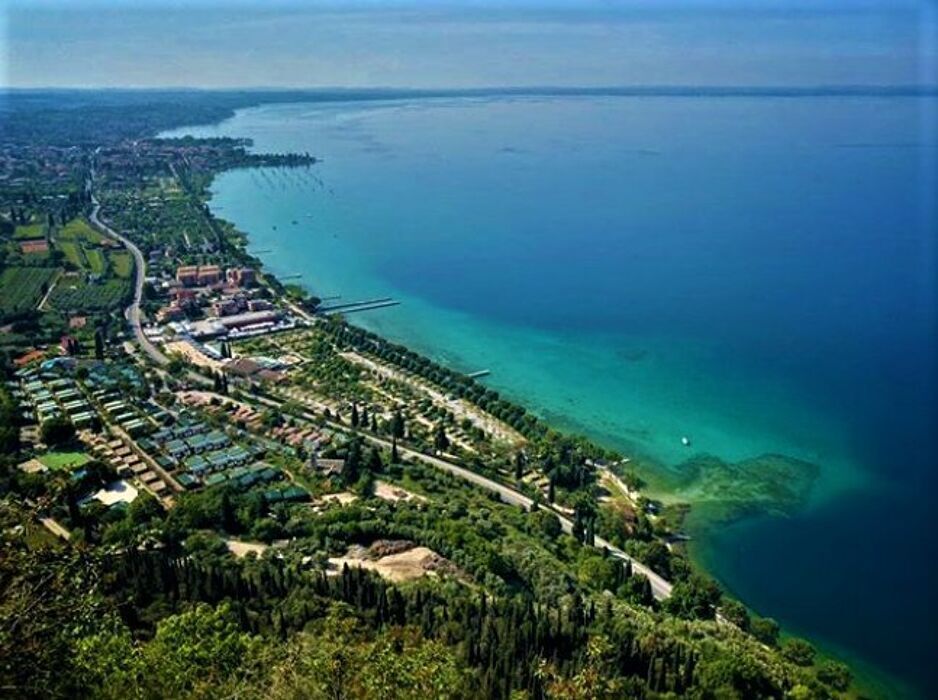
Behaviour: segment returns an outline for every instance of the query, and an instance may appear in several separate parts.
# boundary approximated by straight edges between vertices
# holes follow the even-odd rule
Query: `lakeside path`
[[[399,454],[450,474],[489,491],[496,493],[503,502],[530,510],[533,503],[531,498],[514,488],[444,459],[426,454],[398,444],[397,447]],[[672,584],[664,578],[614,545],[597,536],[593,545],[598,549],[606,548],[612,556],[631,563],[633,570],[646,576],[650,583],[653,596],[660,601],[670,596]],[[350,431],[360,436],[368,443],[389,450],[393,447],[391,441],[358,431]],[[543,508],[548,509],[558,517],[563,531],[569,534],[573,529],[573,522],[564,515],[545,504],[539,504]],[[280,409],[283,403],[267,397],[256,396],[251,399],[270,408]],[[326,422],[331,428],[344,432],[350,432],[348,427],[331,421]],[[314,421],[318,418],[304,410],[300,413],[302,418],[308,421]],[[226,396],[217,395],[220,400],[249,405]]]
[[[378,362],[353,351],[339,353],[347,360],[365,367],[374,373],[406,384],[430,397],[438,405],[453,413],[459,419],[468,419],[473,425],[497,439],[513,446],[524,445],[525,439],[521,434],[506,424],[462,399],[452,399],[426,382],[418,379],[402,371]]]

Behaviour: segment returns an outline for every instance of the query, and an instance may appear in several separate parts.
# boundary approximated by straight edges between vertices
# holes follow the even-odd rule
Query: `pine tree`
[[[439,453],[447,450],[450,444],[449,438],[447,437],[442,423],[438,423],[435,430],[434,439],[434,447]]]

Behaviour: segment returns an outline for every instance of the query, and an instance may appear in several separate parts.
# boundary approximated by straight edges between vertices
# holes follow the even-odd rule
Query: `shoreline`
[[[593,441],[603,446],[612,447],[620,451],[622,447],[607,444],[602,438],[592,431],[585,431],[575,425],[572,431],[568,427],[576,421],[557,421],[555,416],[551,415],[547,412],[538,408],[529,401],[518,397],[516,393],[505,390],[499,386],[498,390],[507,398],[513,402],[529,408],[530,412],[537,416],[548,425],[564,432],[585,433]],[[404,340],[395,340],[395,342],[400,342],[409,347],[416,347],[420,353],[445,366],[452,366],[452,358],[447,352],[439,353],[428,353],[424,350]],[[386,337],[390,337],[384,333],[377,329],[367,322],[363,323],[357,319],[351,320],[352,324],[372,330]],[[271,266],[258,261],[264,268],[268,270],[275,276],[278,274]],[[805,508],[810,507],[813,496],[800,507]],[[252,238],[249,229],[242,232],[250,239]],[[709,572],[713,571],[712,567],[702,566],[703,570]],[[283,270],[279,274],[287,274],[295,270]],[[856,657],[849,654],[843,654],[852,660]],[[701,560],[697,557],[694,557],[695,565]],[[825,648],[829,648],[831,645],[825,644]],[[269,242],[265,242],[264,247],[267,247]],[[732,589],[725,585],[728,591]],[[679,490],[675,494],[680,495]],[[759,517],[757,516],[745,516],[748,517]],[[667,481],[662,478],[662,482]]]

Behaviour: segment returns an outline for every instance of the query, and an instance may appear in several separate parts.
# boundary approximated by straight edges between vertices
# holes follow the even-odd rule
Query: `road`
[[[71,533],[54,519],[50,517],[42,517],[38,519],[42,525],[55,535],[65,540],[69,540],[71,536]]]
[[[137,343],[152,360],[160,365],[168,364],[169,360],[158,348],[149,341],[142,329],[140,303],[141,303],[146,269],[146,265],[141,251],[127,238],[114,230],[99,219],[100,204],[92,191],[91,196],[93,208],[89,218],[92,225],[103,233],[118,241],[130,251],[134,259],[135,276],[133,300],[125,310],[125,318],[131,326]]]
[[[398,445],[398,454],[423,463],[462,479],[489,491],[496,493],[503,502],[522,507],[529,511],[533,502],[531,498],[516,489],[443,459],[429,455]],[[623,561],[631,562],[633,571],[645,575],[649,580],[653,596],[658,600],[663,600],[671,594],[672,584],[647,566],[636,560],[617,547],[597,536],[593,545],[598,548],[606,548],[611,555]],[[358,433],[368,443],[390,450],[392,445],[391,441],[361,432]],[[544,503],[539,506],[548,509],[555,513],[560,521],[563,532],[572,533],[573,522]],[[272,408],[279,408],[281,403],[265,397],[256,396],[251,399]],[[349,431],[348,427],[337,423],[327,422],[332,428],[345,432]],[[301,416],[308,420],[315,420],[316,416],[303,411]]]

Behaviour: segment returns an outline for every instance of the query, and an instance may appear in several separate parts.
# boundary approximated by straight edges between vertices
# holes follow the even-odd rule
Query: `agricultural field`
[[[81,219],[74,219],[59,230],[55,236],[55,245],[63,254],[72,267],[98,275],[106,276],[108,269],[108,258],[102,247],[106,240],[104,236],[93,229],[88,223]]]
[[[91,227],[88,223],[81,219],[74,219],[60,229],[56,237],[62,240],[74,240],[83,242],[94,245],[100,244],[104,238],[103,236]]]
[[[61,271],[57,268],[35,267],[10,267],[3,270],[0,274],[0,318],[4,318],[18,314],[36,307],[50,284]]]
[[[108,310],[121,306],[130,289],[130,285],[126,280],[116,279],[110,279],[103,282],[92,282],[85,279],[80,275],[71,274],[67,277],[63,277],[50,296],[49,304],[55,309],[65,312],[87,312]]]
[[[69,240],[60,240],[56,242],[56,246],[63,254],[66,260],[74,267],[79,269],[83,269],[87,266],[84,253],[80,244],[75,241]]]
[[[30,239],[41,238],[45,236],[45,225],[37,223],[33,224],[16,226],[14,234],[14,239]]]
[[[127,278],[131,277],[133,270],[133,261],[129,252],[123,251],[118,252],[112,252],[109,256],[111,268],[116,275],[121,278]]]
[[[100,275],[104,275],[108,269],[108,260],[104,253],[99,248],[93,248],[85,250],[85,258],[92,273]]]

